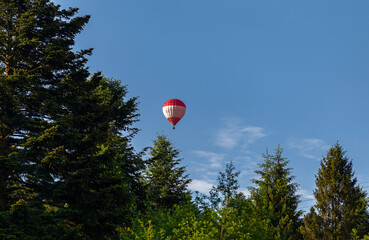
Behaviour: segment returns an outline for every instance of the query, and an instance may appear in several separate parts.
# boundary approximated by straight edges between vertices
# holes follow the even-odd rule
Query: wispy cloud
[[[199,151],[193,151],[193,153],[197,155],[206,159],[208,163],[207,166],[209,168],[221,168],[222,166],[222,162],[225,156],[225,154],[220,154],[212,152],[207,151],[203,151],[197,150]]]
[[[299,196],[300,194],[302,198],[308,200],[313,200],[315,199],[313,193],[308,191],[304,189],[300,189],[296,192]]]
[[[267,135],[262,127],[244,125],[239,118],[223,118],[222,121],[222,127],[218,131],[216,137],[215,144],[218,146],[230,149],[240,145],[244,147],[248,145],[253,143],[259,139],[264,137]]]
[[[313,193],[308,191],[304,189],[299,189],[296,193],[301,196],[302,199],[299,205],[299,209],[305,212],[310,210],[309,209],[315,204],[315,199]]]
[[[189,184],[188,188],[193,191],[197,191],[204,194],[208,194],[211,189],[212,189],[213,185],[213,184],[210,183],[205,181],[195,179],[194,178],[190,184]]]
[[[288,143],[288,147],[292,149],[297,149],[302,156],[311,159],[318,159],[328,150],[330,146],[323,141],[323,140],[315,138],[304,138],[306,139],[293,140]]]

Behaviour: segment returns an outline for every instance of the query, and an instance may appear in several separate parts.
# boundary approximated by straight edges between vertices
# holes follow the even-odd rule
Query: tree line
[[[180,152],[165,135],[159,134],[150,148],[137,151],[131,143],[138,131],[134,125],[139,119],[137,98],[127,98],[127,87],[117,80],[111,79],[99,72],[91,74],[86,64],[92,49],[73,51],[75,38],[89,21],[90,16],[77,16],[78,8],[63,9],[49,0],[0,0],[0,239],[167,239],[283,239],[369,239],[368,199],[366,193],[355,178],[351,161],[340,144],[333,145],[322,159],[320,167],[316,175],[314,195],[316,203],[306,215],[298,207],[301,196],[297,195],[298,186],[288,165],[289,161],[282,156],[284,150],[278,146],[273,154],[265,153],[257,171],[258,178],[253,180],[254,186],[249,188],[251,194],[248,198],[239,191],[238,177],[240,173],[231,162],[219,173],[216,184],[208,194],[193,193],[187,188],[191,180],[181,164]]]

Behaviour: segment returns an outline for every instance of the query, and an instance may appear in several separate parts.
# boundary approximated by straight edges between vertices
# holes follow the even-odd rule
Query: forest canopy
[[[306,215],[298,208],[301,198],[297,191],[299,187],[282,147],[278,146],[272,154],[266,151],[255,172],[257,177],[249,188],[251,196],[245,196],[240,190],[238,179],[240,174],[230,158],[224,170],[218,173],[217,182],[207,194],[190,192],[189,185],[192,180],[182,164],[181,152],[166,135],[160,133],[147,149],[136,149],[131,142],[139,131],[135,124],[140,119],[138,97],[128,97],[128,87],[121,81],[104,76],[101,72],[91,73],[86,65],[88,56],[92,54],[92,49],[73,50],[76,37],[88,23],[90,16],[77,16],[78,8],[64,9],[49,0],[0,0],[0,239],[168,239],[292,239],[369,239],[368,197],[354,175],[353,164],[340,144],[334,144],[322,159],[316,177],[314,195],[316,203]]]

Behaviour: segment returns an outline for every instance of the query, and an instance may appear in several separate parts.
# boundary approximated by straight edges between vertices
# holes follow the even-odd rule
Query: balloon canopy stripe
[[[187,109],[181,106],[171,105],[170,105],[168,106],[163,107],[163,114],[164,114],[166,118],[172,117],[181,118],[183,117]]]
[[[171,99],[167,101],[166,101],[164,105],[162,106],[164,107],[170,105],[174,105],[179,106],[186,107],[184,103],[180,100],[176,99]]]

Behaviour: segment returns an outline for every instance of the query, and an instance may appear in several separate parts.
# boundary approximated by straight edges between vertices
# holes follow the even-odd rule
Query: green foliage
[[[53,213],[47,210],[42,206],[34,205],[38,203],[32,202],[27,202],[20,199],[18,202],[12,205],[10,211],[6,212],[1,212],[0,217],[0,239],[15,239],[36,240],[40,239],[44,240],[59,239],[85,239],[81,233],[81,226],[75,225],[74,223],[56,218]]]
[[[49,152],[53,149],[44,149],[48,146],[37,145],[37,150],[32,157],[26,154],[28,149],[25,145],[30,137],[47,142],[46,138],[50,137],[50,130],[55,127],[52,115],[56,113],[54,110],[61,106],[61,102],[56,101],[60,81],[67,76],[75,78],[75,82],[86,78],[89,74],[87,70],[83,65],[86,60],[84,55],[91,54],[91,49],[75,53],[71,51],[75,35],[79,33],[90,17],[73,17],[77,9],[62,10],[57,6],[45,0],[0,0],[0,55],[0,107],[1,111],[0,118],[0,208],[4,210],[19,199],[12,199],[11,195],[20,188],[32,189],[34,186],[25,186],[31,181],[24,182],[25,177],[35,174],[37,165],[43,157],[36,156],[38,152],[42,155],[45,151]]]
[[[117,235],[115,229],[123,223],[129,223],[131,209],[138,200],[137,194],[141,191],[138,181],[143,165],[140,154],[135,153],[129,141],[138,130],[130,126],[138,119],[136,98],[125,100],[127,89],[118,81],[105,78],[99,72],[91,76],[85,66],[86,56],[91,53],[91,49],[73,53],[74,39],[88,21],[89,16],[75,17],[77,9],[64,10],[48,0],[0,0],[0,79],[0,170],[0,208],[2,215],[0,232],[12,231],[18,239],[36,239],[47,238],[42,229],[45,219],[56,226],[63,226],[58,229],[66,234],[70,231],[75,232],[87,239],[98,239],[111,238]],[[17,213],[31,214],[27,217],[32,221],[23,224],[13,217]],[[78,237],[66,237],[66,239],[78,239]]]
[[[3,0],[0,4],[0,59],[0,89],[2,93],[0,97],[0,107],[1,111],[0,124],[0,150],[0,205],[2,209],[8,209],[10,203],[18,201],[10,196],[20,188],[34,189],[30,181],[24,181],[25,177],[37,174],[37,164],[42,161],[45,152],[58,152],[63,146],[45,146],[41,143],[47,143],[49,138],[55,133],[54,115],[63,103],[57,100],[59,85],[62,79],[68,76],[75,78],[75,82],[85,79],[89,74],[83,65],[85,61],[85,55],[91,53],[90,49],[79,53],[72,53],[71,48],[74,43],[73,39],[88,21],[89,17],[73,17],[77,9],[62,10],[49,1]],[[34,151],[32,155],[28,148],[30,138],[34,139]]]
[[[125,103],[122,98],[125,93],[125,88],[120,86],[113,81],[95,75],[88,83],[94,86],[89,89],[86,85],[80,92],[90,90],[84,94],[85,100],[80,99],[84,106],[78,107],[72,112],[67,114],[62,118],[61,127],[63,134],[60,143],[66,149],[58,159],[66,159],[62,161],[54,161],[43,167],[49,172],[51,170],[58,180],[53,180],[41,188],[53,190],[49,192],[43,192],[46,197],[51,196],[52,204],[59,206],[68,204],[68,207],[61,210],[66,218],[73,222],[83,223],[83,231],[93,238],[102,238],[107,234],[113,234],[117,225],[129,222],[129,210],[134,201],[136,176],[142,167],[140,158],[135,155],[126,137],[121,136],[119,131],[128,129],[122,128],[131,120],[130,111],[136,110],[134,104],[129,102]],[[119,118],[123,116],[127,118]]]
[[[185,173],[185,166],[180,166],[181,159],[178,158],[179,152],[167,138],[165,135],[158,135],[153,146],[149,148],[151,157],[147,160],[148,166],[145,172],[145,184],[147,189],[148,203],[149,206],[155,208],[157,207],[167,209],[171,209],[173,206],[189,202],[191,198],[190,193],[187,187],[191,181]]]
[[[191,181],[188,176],[179,156],[180,151],[163,135],[159,135],[150,149],[150,156],[145,165],[141,154],[135,151],[130,142],[138,130],[132,126],[138,119],[136,98],[126,99],[127,89],[120,81],[109,79],[98,73],[91,75],[85,65],[92,50],[72,51],[75,37],[89,21],[89,16],[76,17],[77,8],[64,9],[48,0],[0,0],[0,214],[0,239],[50,240],[55,239],[150,239],[154,240],[217,239],[299,239],[300,213],[297,209],[299,197],[296,193],[297,187],[281,148],[277,147],[274,157],[266,153],[260,170],[255,172],[261,176],[253,181],[257,187],[250,188],[251,198],[247,198],[239,191],[238,174],[232,162],[227,164],[224,172],[219,172],[217,185],[213,187],[208,196],[202,196],[192,203],[188,185]],[[336,144],[322,161],[316,179],[317,189],[313,192],[318,202],[305,217],[300,232],[308,239],[364,239],[368,239],[368,219],[366,194],[356,183],[352,170],[352,162],[348,160],[341,146]]]
[[[226,168],[224,172],[220,172],[217,179],[218,183],[209,193],[209,196],[200,195],[196,199],[199,209],[202,209],[202,214],[207,215],[210,213],[211,219],[213,230],[217,237],[213,239],[266,239],[265,230],[267,226],[264,221],[259,221],[259,219],[255,218],[256,213],[250,200],[245,198],[243,194],[238,192],[239,186],[237,178],[241,172],[235,171],[235,167],[231,161],[230,163],[226,164]]]
[[[237,197],[238,194],[237,191],[239,188],[239,184],[237,178],[239,176],[240,172],[235,172],[235,167],[231,161],[230,163],[226,164],[226,167],[225,172],[219,172],[219,174],[217,178],[217,182],[218,182],[217,186],[213,186],[210,192],[209,193],[210,197],[209,199],[211,203],[213,208],[218,208],[220,203],[223,206],[225,206],[226,202],[231,199]]]
[[[255,208],[256,217],[269,226],[266,230],[267,239],[295,239],[299,237],[296,234],[298,228],[300,224],[299,219],[301,212],[297,210],[299,201],[299,197],[296,193],[298,185],[292,182],[294,178],[291,174],[291,169],[287,168],[288,162],[285,158],[282,157],[283,150],[278,146],[274,156],[268,154],[268,150],[264,156],[264,162],[260,164],[261,170],[255,171],[260,177],[259,179],[254,179],[253,181],[256,187],[250,187],[251,198]]]
[[[121,231],[120,239],[164,239],[168,240],[181,239],[214,239],[215,234],[214,233],[215,230],[212,226],[212,220],[215,216],[210,213],[199,217],[196,215],[197,211],[192,204],[186,205],[174,206],[172,210],[152,210],[140,215],[133,220],[132,227],[122,229]]]
[[[362,236],[364,237],[359,240],[369,240],[369,234],[368,234],[364,236]]]
[[[303,223],[302,227],[301,225],[300,227],[300,231],[304,237],[304,238],[314,240],[324,239],[324,232],[322,231],[323,227],[323,219],[318,215],[317,214],[314,207],[311,207],[310,212],[304,216]]]
[[[321,160],[320,167],[316,176],[316,184],[317,188],[313,191],[316,199],[316,205],[317,213],[313,211],[305,217],[302,232],[304,236],[313,239],[350,239],[352,233],[355,232],[355,236],[361,236],[368,232],[368,214],[367,210],[368,204],[365,191],[358,185],[352,169],[352,162],[345,155],[345,150],[337,143],[330,148],[326,156]]]
[[[212,191],[212,197],[204,197],[203,202],[200,208],[191,203],[176,205],[170,209],[162,208],[153,208],[141,213],[134,218],[131,226],[121,228],[120,239],[163,239],[167,240],[192,239],[265,239],[264,231],[268,227],[253,217],[253,209],[251,201],[245,198],[242,194],[238,193],[238,182],[237,177],[240,172],[235,172],[235,167],[232,163],[227,164],[226,171],[219,173],[218,184]],[[220,203],[215,206],[214,203]],[[224,194],[231,193],[227,195]]]

